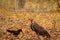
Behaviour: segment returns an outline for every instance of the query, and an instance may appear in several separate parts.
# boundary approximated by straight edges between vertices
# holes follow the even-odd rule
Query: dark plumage
[[[34,19],[28,19],[31,21],[31,25],[30,26],[32,30],[36,32],[36,34],[40,35],[44,37],[47,36],[45,37],[50,38],[51,37],[49,33],[41,26],[37,24],[37,23],[32,20]]]
[[[18,36],[20,33],[21,31],[22,33],[22,29],[14,30],[9,30],[8,28],[7,32],[8,32],[14,35],[14,36]]]

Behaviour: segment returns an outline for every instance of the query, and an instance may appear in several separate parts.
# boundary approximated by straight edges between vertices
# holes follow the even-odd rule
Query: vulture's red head
[[[32,25],[33,22],[33,19],[32,18],[29,19]]]

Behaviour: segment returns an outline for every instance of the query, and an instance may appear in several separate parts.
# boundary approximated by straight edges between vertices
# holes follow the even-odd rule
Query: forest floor
[[[4,9],[0,9],[0,40],[49,40],[47,38],[41,37],[41,36],[36,34],[35,32],[31,30],[30,25],[30,21],[27,19],[32,18],[33,18],[35,22],[42,26],[43,27],[48,31],[51,36],[51,40],[60,40],[60,12],[55,11],[49,12],[35,12],[31,11],[33,12],[25,11],[11,11]],[[15,37],[11,34],[6,31],[7,29],[11,29],[15,30],[20,29],[20,28],[24,31],[22,32],[17,36],[19,37]]]

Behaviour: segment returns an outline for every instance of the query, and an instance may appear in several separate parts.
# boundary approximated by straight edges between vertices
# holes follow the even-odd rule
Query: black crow
[[[14,30],[9,30],[8,28],[7,32],[8,32],[14,35],[14,36],[18,36],[20,33],[21,31],[22,33],[22,29]]]

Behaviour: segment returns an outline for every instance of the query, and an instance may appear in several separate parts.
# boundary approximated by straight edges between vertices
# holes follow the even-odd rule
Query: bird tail
[[[13,33],[9,30],[6,31],[11,33]]]
[[[47,40],[52,40],[52,38],[50,34],[47,34]]]
[[[51,37],[48,33],[47,36],[47,38],[50,38]]]

